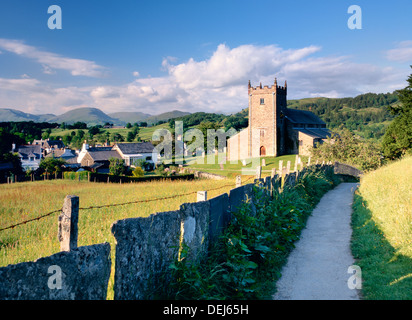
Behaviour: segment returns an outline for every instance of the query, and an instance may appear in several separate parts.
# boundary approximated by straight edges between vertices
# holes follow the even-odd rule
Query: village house
[[[17,147],[14,143],[12,146],[12,152],[17,154],[20,159],[22,167],[24,171],[33,170],[37,170],[39,167],[42,157],[43,159],[42,149],[40,145],[24,145]]]
[[[33,140],[32,146],[33,145],[40,145],[42,149],[43,155],[44,156],[45,156],[55,150],[62,150],[66,147],[65,146],[62,140],[63,139],[55,140],[50,140],[49,138],[45,140],[41,139],[42,140]]]
[[[110,157],[111,158],[123,159],[126,166],[134,167],[137,160],[142,160],[154,165],[157,160],[157,153],[155,148],[150,142],[134,143],[117,143],[113,146],[103,147],[90,147],[85,140],[77,158],[77,162],[80,163],[81,167],[85,167],[97,172],[104,173],[109,172]]]
[[[310,148],[315,146],[318,143],[322,143],[330,136],[330,132],[326,127],[326,123],[310,111],[306,111],[291,109],[287,108],[287,84],[285,80],[285,86],[278,86],[276,78],[273,86],[264,86],[252,87],[249,80],[248,88],[249,108],[248,127],[238,133],[227,140],[227,156],[228,160],[237,160],[265,156],[278,156],[288,154],[308,155]]]

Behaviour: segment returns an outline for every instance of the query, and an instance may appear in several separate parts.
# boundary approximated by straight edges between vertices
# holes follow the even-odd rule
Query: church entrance
[[[260,156],[266,156],[266,150],[264,146],[261,146],[260,149]]]

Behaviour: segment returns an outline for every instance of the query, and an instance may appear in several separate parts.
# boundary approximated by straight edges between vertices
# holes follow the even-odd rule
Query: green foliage
[[[342,127],[341,129],[334,132],[332,132],[332,137],[322,144],[315,147],[310,150],[312,158],[312,161],[320,160],[321,161],[337,161],[352,165],[366,171],[378,168],[382,163],[382,158],[379,144],[375,142],[364,139],[352,133],[347,129]]]
[[[63,173],[63,179],[78,181],[88,181],[88,177],[89,171],[71,172],[67,171]]]
[[[125,173],[126,168],[124,164],[124,160],[122,159],[112,157],[112,158],[109,159],[110,162],[109,169],[110,174],[118,176],[119,175],[121,175]]]
[[[61,168],[64,163],[65,165],[65,161],[61,159],[57,158],[48,157],[42,159],[39,166],[42,170],[42,171],[46,172],[50,174],[52,173],[61,172],[62,170]]]
[[[134,177],[143,177],[144,175],[144,170],[139,166],[137,166],[133,171],[132,173]]]
[[[393,114],[397,115],[388,128],[383,138],[382,145],[384,154],[387,158],[394,159],[399,158],[407,153],[412,147],[412,73],[408,79],[408,86],[401,90],[397,90],[401,104],[395,108],[393,107],[390,109]]]
[[[208,260],[199,264],[187,262],[188,247],[183,247],[181,251],[180,260],[176,260],[170,267],[172,274],[171,281],[158,296],[169,299],[250,299],[267,298],[273,292],[274,284],[280,276],[280,271],[287,257],[306,222],[308,216],[323,194],[339,183],[331,170],[324,172],[314,170],[306,173],[294,188],[284,188],[281,192],[275,190],[272,198],[260,188],[254,188],[254,200],[243,204],[237,212],[233,212],[233,217],[228,227],[216,243],[210,247]]]

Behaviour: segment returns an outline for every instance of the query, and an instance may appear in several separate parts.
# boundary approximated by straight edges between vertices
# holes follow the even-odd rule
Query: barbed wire
[[[159,198],[155,198],[140,200],[131,201],[122,203],[102,205],[97,206],[83,207],[79,208],[79,210],[85,210],[98,209],[112,207],[127,205],[131,204],[144,203],[165,200],[195,194],[199,191],[191,191],[191,192],[180,194]],[[58,209],[47,213],[38,217],[17,223],[18,224],[11,225],[0,229],[0,232],[10,229],[12,229],[16,227],[33,221],[37,221],[51,215],[62,211],[62,209]],[[217,190],[232,186],[233,186],[233,183],[229,184],[206,190],[203,190],[208,192]],[[255,177],[252,176],[248,179],[243,182],[245,183],[250,180]]]

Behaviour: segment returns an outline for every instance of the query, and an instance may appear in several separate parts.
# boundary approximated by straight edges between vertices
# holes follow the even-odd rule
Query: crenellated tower
[[[259,87],[253,87],[249,80],[248,87],[249,102],[248,153],[249,157],[264,156],[278,156],[285,153],[285,143],[284,139],[285,121],[284,116],[287,106],[287,84],[285,80],[285,86],[279,86],[276,77],[272,86],[264,86],[260,83]]]

